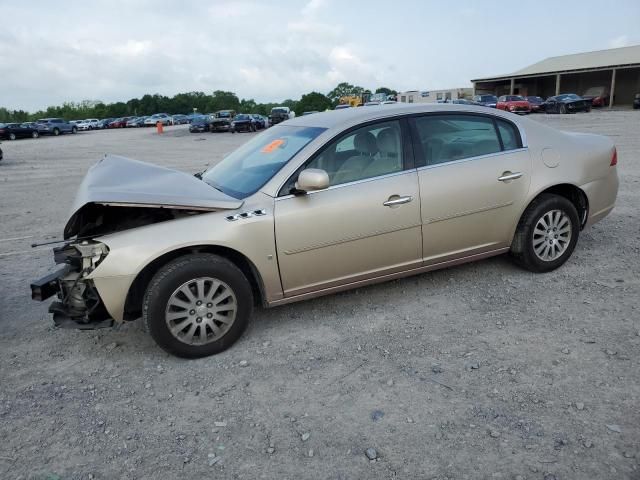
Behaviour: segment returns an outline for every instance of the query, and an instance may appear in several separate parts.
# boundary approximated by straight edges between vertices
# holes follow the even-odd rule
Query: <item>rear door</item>
[[[507,247],[511,241],[511,234],[516,224],[529,188],[531,164],[530,156],[516,125],[509,121],[489,115],[457,114],[432,114],[413,117],[412,126],[421,196],[421,213],[423,240],[423,257],[426,264],[433,264],[467,256],[485,253]]]
[[[422,264],[422,249],[420,207],[418,181],[410,146],[405,142],[400,120],[373,123],[348,132],[332,141],[302,168],[319,168],[328,172],[330,180],[330,188],[301,195],[288,194],[299,172],[293,175],[275,202],[275,225],[278,260],[285,297],[347,284],[417,267]]]

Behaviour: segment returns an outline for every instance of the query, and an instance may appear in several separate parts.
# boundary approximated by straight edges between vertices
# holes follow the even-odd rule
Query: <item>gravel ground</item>
[[[54,268],[49,247],[29,249],[31,241],[59,238],[76,188],[88,167],[107,151],[195,173],[249,138],[251,134],[189,134],[185,127],[170,127],[162,137],[149,129],[96,132],[2,143],[6,156],[0,166],[0,478],[95,479],[173,478],[484,479],[640,479],[640,319],[637,312],[640,295],[640,113],[629,111],[532,117],[559,128],[610,135],[618,146],[621,186],[617,207],[608,218],[582,234],[573,258],[561,269],[545,275],[527,273],[501,257],[257,313],[247,333],[233,348],[215,357],[186,362],[161,352],[136,321],[120,329],[85,332],[53,329],[46,305],[30,301],[28,283]]]

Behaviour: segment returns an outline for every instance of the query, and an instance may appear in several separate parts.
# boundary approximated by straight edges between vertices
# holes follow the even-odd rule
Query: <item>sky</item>
[[[125,101],[151,92],[171,96],[179,92],[226,90],[262,103],[294,98],[311,91],[328,92],[342,80],[371,89],[384,86],[397,90],[432,90],[470,86],[470,79],[512,72],[550,56],[640,44],[640,0],[618,0],[609,4],[600,0],[539,0],[527,8],[516,8],[513,1],[481,0],[397,0],[392,2],[373,0],[233,0],[189,1],[167,0],[16,1],[0,0],[0,107],[33,111],[68,101],[99,100],[106,102]]]

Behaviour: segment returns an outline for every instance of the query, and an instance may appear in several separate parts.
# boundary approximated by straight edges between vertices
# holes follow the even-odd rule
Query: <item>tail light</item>
[[[612,156],[610,166],[616,166],[617,164],[617,149],[614,147]]]

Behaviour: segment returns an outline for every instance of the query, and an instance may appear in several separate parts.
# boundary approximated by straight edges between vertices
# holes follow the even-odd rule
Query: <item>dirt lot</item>
[[[30,301],[28,283],[54,268],[49,246],[30,250],[31,241],[59,238],[76,188],[87,168],[108,151],[195,173],[247,140],[251,134],[191,134],[183,127],[172,127],[161,137],[148,129],[98,132],[2,143],[6,156],[0,166],[0,478],[95,479],[135,478],[522,479],[640,479],[640,315],[640,112],[596,112],[588,114],[532,117],[559,128],[610,135],[618,146],[621,187],[617,208],[607,219],[582,234],[573,258],[560,270],[540,276],[520,270],[503,257],[257,313],[250,329],[232,349],[215,357],[189,362],[163,354],[135,321],[121,329],[86,332],[53,329],[46,305]],[[378,459],[370,462],[364,451],[375,448]]]

